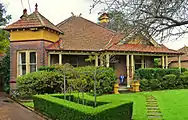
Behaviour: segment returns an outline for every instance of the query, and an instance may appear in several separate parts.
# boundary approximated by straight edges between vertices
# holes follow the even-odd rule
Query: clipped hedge
[[[162,79],[142,79],[140,82],[140,89],[143,91],[159,90],[172,89],[183,89],[188,88],[188,76],[187,72],[182,73],[178,78],[177,76],[173,74],[169,74],[162,77]]]
[[[150,79],[148,80],[153,79],[155,79],[162,80],[162,79],[165,75],[172,74],[176,75],[178,78],[180,75],[180,70],[178,69],[168,69],[154,68],[147,68],[143,69],[139,69],[136,71],[136,75],[141,79]]]
[[[55,119],[62,120],[131,120],[132,116],[133,107],[133,103],[132,102],[124,101],[117,101],[119,100],[113,101],[100,101],[103,102],[108,102],[108,104],[106,104],[99,106],[95,108],[88,106],[79,104],[62,99],[55,97],[51,95],[37,95],[33,97],[34,105],[35,110],[36,110],[46,115],[55,120]],[[87,96],[86,98],[91,100],[92,98],[91,96]]]

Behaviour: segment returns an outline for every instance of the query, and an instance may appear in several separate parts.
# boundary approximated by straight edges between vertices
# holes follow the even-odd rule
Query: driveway
[[[0,96],[0,120],[46,120],[35,113],[23,107],[15,102],[5,102],[3,101],[8,99],[7,98],[2,96]]]

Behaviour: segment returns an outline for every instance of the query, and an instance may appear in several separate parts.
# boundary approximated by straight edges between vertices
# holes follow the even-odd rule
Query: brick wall
[[[10,78],[11,80],[15,80],[17,76],[17,51],[26,50],[36,50],[37,54],[37,68],[44,65],[47,65],[47,52],[45,51],[45,47],[50,44],[52,43],[47,41],[42,40],[40,41],[31,41],[11,42],[10,44],[11,48],[10,49]]]
[[[179,67],[179,66],[178,62],[173,62],[169,64],[169,67],[172,68]],[[184,68],[188,68],[188,61],[182,61],[181,63],[181,67]]]

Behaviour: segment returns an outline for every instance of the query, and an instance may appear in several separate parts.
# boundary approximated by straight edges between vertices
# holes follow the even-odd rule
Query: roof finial
[[[71,12],[72,16],[75,16],[73,12]]]
[[[36,2],[35,7],[35,11],[38,11],[38,4]]]

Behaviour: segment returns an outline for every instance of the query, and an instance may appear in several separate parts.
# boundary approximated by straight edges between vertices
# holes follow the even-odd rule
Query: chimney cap
[[[27,10],[26,7],[23,11],[23,15],[20,17],[21,19],[27,17]]]

